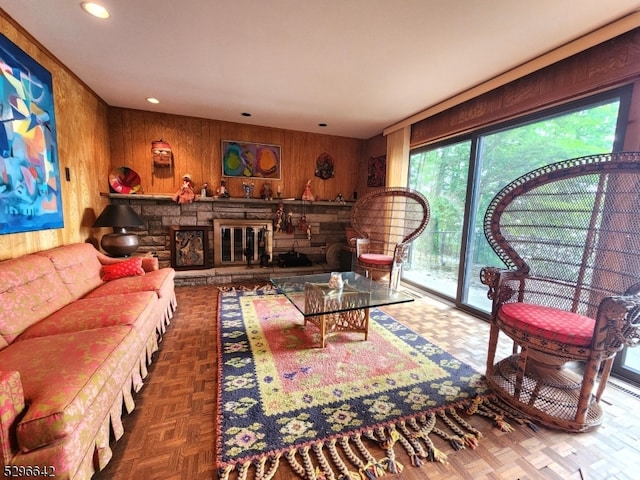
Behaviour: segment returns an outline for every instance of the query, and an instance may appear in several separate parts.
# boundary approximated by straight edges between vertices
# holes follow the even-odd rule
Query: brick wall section
[[[139,252],[153,252],[158,255],[160,266],[170,266],[171,253],[170,249],[169,226],[197,226],[206,228],[209,236],[209,266],[213,268],[213,218],[272,220],[278,207],[278,200],[269,200],[237,198],[221,199],[214,198],[198,199],[190,204],[178,205],[169,195],[135,195],[109,194],[111,204],[129,204],[146,221],[146,227],[129,229],[136,232],[140,238]],[[294,245],[296,250],[307,254],[314,263],[324,263],[326,250],[334,244],[346,244],[345,230],[350,224],[350,215],[353,202],[303,202],[299,200],[283,200],[285,215],[292,211],[295,227],[304,213],[311,230],[311,239],[307,239],[307,234],[296,228],[293,235],[275,231],[273,241],[273,259],[277,258],[277,254],[289,251]]]

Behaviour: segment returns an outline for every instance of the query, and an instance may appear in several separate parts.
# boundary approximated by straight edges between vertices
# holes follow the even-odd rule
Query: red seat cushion
[[[393,257],[388,255],[379,254],[371,253],[368,253],[360,255],[359,260],[365,263],[377,265],[391,265],[393,262]]]
[[[507,325],[549,340],[576,346],[589,346],[593,336],[595,320],[588,317],[570,312],[532,304],[522,303],[508,303],[503,305],[498,312],[498,318]]]

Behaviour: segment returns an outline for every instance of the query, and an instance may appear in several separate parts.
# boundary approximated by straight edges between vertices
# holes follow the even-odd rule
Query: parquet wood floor
[[[94,476],[95,480],[152,480],[169,479],[202,480],[215,478],[215,436],[216,382],[215,327],[218,288],[213,286],[177,287],[178,310],[163,340],[142,390],[136,396],[136,408],[132,414],[123,414],[125,436],[112,445],[114,457],[104,470]],[[605,423],[593,433],[570,434],[541,428],[537,433],[522,426],[508,434],[481,423],[484,436],[476,450],[466,449],[455,453],[448,449],[448,464],[428,463],[420,468],[413,467],[400,453],[397,458],[407,466],[399,475],[388,474],[384,477],[411,480],[467,479],[472,480],[530,480],[541,479],[560,480],[605,479],[632,480],[640,477],[640,401],[634,394],[634,388],[623,385],[624,389],[609,385],[602,400],[606,415]],[[387,312],[464,361],[483,371],[488,333],[487,323],[430,298],[423,298],[402,307],[402,316],[394,306],[386,308]],[[283,460],[274,480],[298,479]],[[509,351],[510,345],[506,341],[501,343],[502,351]]]

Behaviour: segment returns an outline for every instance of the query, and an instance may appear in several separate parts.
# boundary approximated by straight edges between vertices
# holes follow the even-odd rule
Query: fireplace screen
[[[261,222],[254,220],[214,220],[214,266],[224,266],[244,264],[260,264],[264,266],[270,262],[272,250],[272,222]]]

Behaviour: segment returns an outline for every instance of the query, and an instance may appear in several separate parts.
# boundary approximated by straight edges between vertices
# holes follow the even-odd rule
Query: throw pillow
[[[104,265],[102,268],[102,279],[106,282],[125,277],[143,275],[145,272],[142,266],[142,257],[136,257],[110,265]]]

